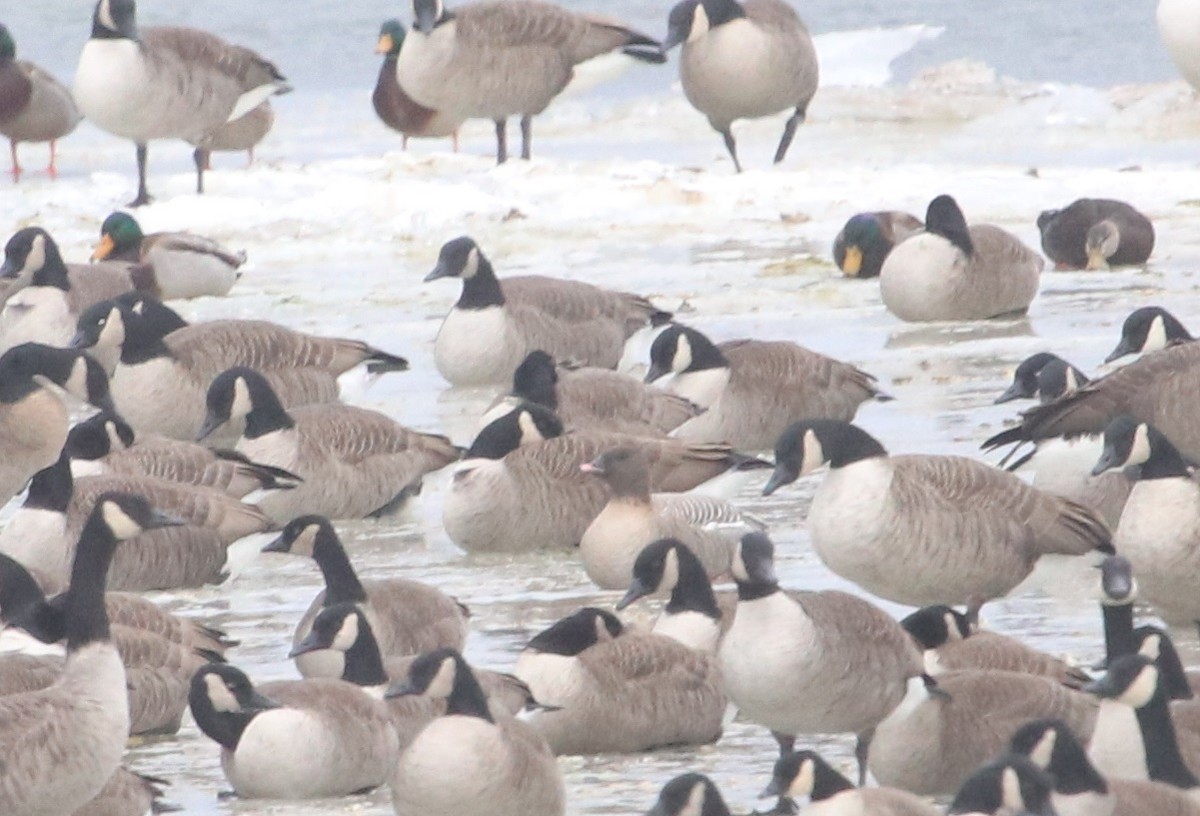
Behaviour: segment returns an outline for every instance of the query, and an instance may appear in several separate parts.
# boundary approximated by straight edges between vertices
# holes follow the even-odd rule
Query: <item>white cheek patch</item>
[[[110,0],[102,0],[97,12],[98,18],[102,26],[111,31],[116,31],[117,29],[112,16],[110,6]]]
[[[948,613],[944,617],[944,621],[946,628],[946,641],[961,640],[962,637],[958,627],[956,618],[952,614]]]
[[[105,432],[108,442],[110,452],[125,449],[125,445],[118,432],[117,425],[113,422],[109,421],[104,423]]]
[[[676,373],[685,372],[691,365],[693,360],[691,344],[686,335],[680,334],[677,339],[676,347],[671,364],[671,370]]]
[[[1052,729],[1047,729],[1040,740],[1034,745],[1029,755],[1032,762],[1042,768],[1047,768],[1050,764],[1054,748],[1056,744],[1058,735],[1056,731]]]
[[[101,511],[104,521],[118,540],[127,540],[137,536],[143,531],[142,527],[129,516],[125,512],[115,501],[105,501]]]
[[[1157,350],[1165,348],[1168,342],[1164,321],[1160,315],[1155,317],[1152,321],[1147,334],[1146,339],[1142,347],[1141,351],[1145,352]]]
[[[1018,812],[1024,811],[1024,803],[1020,788],[1020,781],[1017,771],[1011,767],[1006,767],[1001,776],[1001,789],[1002,805]]]
[[[462,279],[468,279],[473,277],[477,274],[479,267],[479,251],[477,247],[473,247],[468,253],[467,260],[461,275]],[[441,12],[439,7],[438,16],[440,18]]]
[[[734,554],[731,563],[731,573],[737,582],[746,582],[750,579],[745,563],[740,545]]]
[[[598,616],[594,619],[595,635],[596,643],[610,641],[614,638],[609,631],[602,617]]]
[[[249,414],[253,407],[252,401],[250,397],[248,386],[242,377],[237,377],[234,383],[234,396],[231,408],[231,418],[243,418]]]
[[[426,696],[436,699],[447,699],[453,691],[457,673],[457,664],[452,658],[444,658],[438,670],[425,693]]]
[[[32,239],[30,250],[28,254],[20,276],[21,279],[26,280],[43,267],[46,260],[45,237],[39,233]]]
[[[1146,705],[1154,696],[1158,683],[1158,672],[1155,666],[1145,666],[1125,691],[1118,697],[1118,701],[1139,709]]]
[[[1130,452],[1125,464],[1128,465],[1139,465],[1144,463],[1149,460],[1151,453],[1151,448],[1148,436],[1148,429],[1146,424],[1143,423],[1138,425],[1135,431]]]
[[[349,614],[344,619],[331,645],[334,649],[345,652],[352,648],[359,635],[359,618],[358,614]]]
[[[143,315],[145,305],[144,301],[139,301],[134,304],[131,310],[134,314],[139,315]]]
[[[703,5],[698,2],[694,12],[691,26],[688,37],[688,42],[692,42],[697,40],[707,34],[711,27],[710,21]]]
[[[1151,634],[1146,637],[1137,653],[1152,660],[1157,661],[1160,655],[1161,649],[1161,636],[1157,634]]]
[[[805,432],[803,439],[803,452],[800,475],[804,476],[817,470],[825,465],[827,461],[820,441],[815,432],[811,428]]]
[[[1073,368],[1068,367],[1066,371],[1066,382],[1064,394],[1068,394],[1077,390],[1079,386],[1077,377]]]
[[[677,550],[673,546],[667,553],[664,562],[663,574],[659,585],[657,589],[663,591],[669,591],[674,589],[678,583],[679,579],[679,562]]]
[[[520,445],[524,445],[533,442],[544,441],[545,438],[539,429],[531,413],[527,411],[520,411],[518,415],[517,422],[521,434],[520,439]]]
[[[792,798],[799,798],[811,796],[815,782],[815,768],[812,759],[805,759],[801,764],[795,777],[787,790],[787,795]]]
[[[678,812],[680,816],[701,816],[704,807],[706,796],[705,786],[703,782],[697,782],[689,793],[688,798],[684,805]]]
[[[236,698],[218,675],[214,674],[207,674],[204,679],[209,700],[215,711],[223,713],[233,713],[241,711],[241,707]]]
[[[294,554],[312,556],[315,546],[315,538],[319,529],[318,525],[314,524],[310,524],[302,530],[293,543],[291,550]]]
[[[66,382],[64,389],[69,393],[85,401],[88,395],[87,382],[87,364],[85,359],[81,355],[72,366],[71,372]]]

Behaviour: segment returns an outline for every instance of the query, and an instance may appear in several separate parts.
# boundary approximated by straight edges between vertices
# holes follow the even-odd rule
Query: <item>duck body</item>
[[[1147,217],[1126,202],[1108,199],[1078,199],[1062,209],[1045,211],[1038,218],[1043,252],[1061,269],[1091,269],[1144,264],[1153,250],[1155,239],[1154,227]],[[1115,240],[1106,246],[1103,238],[1108,229],[1115,230]],[[1097,229],[1104,221],[1109,224]]]
[[[895,245],[923,229],[924,225],[921,220],[908,213],[899,211],[877,211],[857,214],[851,217],[835,238],[833,246],[833,255],[835,263],[845,276],[856,278],[873,278],[879,276],[882,265],[888,254]]]
[[[118,212],[107,217],[101,227],[101,241],[93,255],[93,259],[109,258],[119,261],[149,264],[154,271],[161,298],[167,299],[226,295],[240,275],[237,270],[246,260],[245,252],[233,253],[212,239],[184,232],[162,232],[145,235],[135,220],[129,214]]]
[[[384,56],[372,95],[372,103],[377,116],[388,127],[403,134],[406,142],[409,137],[430,138],[454,136],[457,147],[457,134],[461,122],[417,103],[402,89],[397,77],[397,60],[407,34],[399,20],[389,20],[382,26],[377,52]]]
[[[51,142],[50,176],[55,177],[57,172],[54,159],[56,140],[70,134],[82,118],[69,91],[53,76],[30,61],[15,59],[16,48],[7,27],[0,27],[0,134],[10,139],[12,159],[12,175],[19,180],[21,169],[17,159],[17,145],[22,142]]]

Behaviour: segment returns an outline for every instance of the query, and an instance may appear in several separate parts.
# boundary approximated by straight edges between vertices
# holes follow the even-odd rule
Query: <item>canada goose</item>
[[[827,464],[831,471],[816,492],[807,520],[813,546],[823,563],[839,575],[890,601],[918,606],[967,603],[971,615],[987,600],[1005,595],[1029,575],[1040,556],[1051,553],[1081,555],[1091,551],[1112,552],[1111,532],[1096,512],[1083,505],[1033,488],[1016,476],[962,456],[918,455],[889,456],[883,446],[865,431],[847,422],[816,420],[792,424],[776,444],[776,470],[762,492],[766,495]]]
[[[633,565],[643,548],[658,539],[670,537],[683,541],[699,559],[706,573],[714,578],[728,573],[733,551],[742,535],[753,530],[765,530],[763,522],[740,511],[730,502],[712,496],[663,493],[651,494],[649,463],[645,449],[629,446],[607,450],[590,462],[580,466],[582,471],[597,477],[610,489],[608,501],[583,534],[579,549],[587,576],[601,589],[623,589],[628,587]]]
[[[423,279],[427,282],[455,276],[463,281],[461,295],[439,328],[434,347],[434,360],[439,372],[453,385],[466,386],[507,382],[528,353],[541,348],[555,358],[598,367],[616,368],[626,340],[641,328],[666,322],[672,315],[658,310],[642,296],[595,287],[589,284],[540,276],[522,276],[498,280],[491,264],[472,238],[463,235],[442,245],[436,267]],[[518,3],[492,4],[501,7],[519,7],[532,4],[524,0]]]
[[[193,160],[197,170],[198,190],[203,193],[203,184],[202,173],[211,169],[211,153],[216,152],[235,152],[246,151],[248,155],[247,166],[253,165],[255,156],[255,147],[263,140],[273,127],[275,120],[275,110],[267,99],[238,118],[229,121],[194,142]]]
[[[277,492],[263,498],[258,505],[281,525],[298,516],[313,513],[337,519],[389,514],[419,489],[423,474],[438,470],[459,458],[461,452],[446,437],[414,431],[378,412],[341,404],[312,405],[286,410],[263,374],[239,365],[220,374],[213,381],[206,396],[207,414],[198,438],[202,439],[229,420],[245,421],[245,430],[235,449],[254,461],[293,472],[304,481],[292,490]]]
[[[523,405],[484,427],[455,471],[443,507],[443,525],[452,542],[468,551],[527,551],[531,549],[568,549],[578,545],[585,531],[609,499],[602,483],[579,470],[581,466],[610,448],[633,444],[643,448],[650,462],[651,488],[663,492],[679,492],[691,489],[730,470],[761,467],[761,461],[736,453],[726,446],[687,444],[677,440],[638,438],[617,434],[582,432],[562,435],[562,426],[554,414],[537,405]]]
[[[805,121],[808,105],[817,91],[819,71],[817,57],[809,32],[791,6],[780,0],[685,0],[672,7],[668,19],[668,36],[661,46],[664,54],[677,45],[683,44],[679,73],[686,98],[722,137],[738,173],[742,171],[731,126],[734,120],[763,117],[792,109],[774,157],[776,165],[784,160],[798,126]]]
[[[878,277],[883,263],[887,255],[895,245],[924,228],[922,221],[909,213],[898,211],[863,212],[852,216],[835,238],[833,245],[833,255],[835,263],[845,276],[863,279]]]
[[[163,801],[164,792],[163,788],[169,784],[165,780],[134,772],[122,766],[115,771],[98,794],[71,816],[142,816],[170,812],[178,808]]]
[[[1037,225],[1040,232],[1042,249],[1055,264],[1057,269],[1079,269],[1098,270],[1116,266],[1139,265],[1146,262],[1155,245],[1155,231],[1149,219],[1129,204],[1116,199],[1079,199],[1062,209],[1044,211],[1037,217]]]
[[[491,711],[478,681],[461,654],[446,648],[422,655],[412,663],[408,678],[391,686],[388,697],[415,695],[446,700],[446,713],[424,728],[401,757],[391,784],[393,806],[397,816],[560,816],[564,811],[565,787],[553,753],[545,741],[529,724],[507,717],[496,717]],[[443,784],[450,777],[459,781],[453,785]]]
[[[152,139],[179,138],[195,143],[225,123],[239,118],[270,96],[292,90],[276,67],[248,48],[232,45],[207,32],[183,27],[151,27],[138,31],[135,0],[98,0],[93,19],[91,36],[80,54],[72,92],[83,114],[100,128],[136,143],[138,171],[138,195],[129,206],[140,206],[152,200],[146,185],[147,144]],[[198,193],[203,191],[202,170],[198,168]]]
[[[1118,344],[1104,361],[1110,363],[1124,356],[1160,350],[1172,345],[1191,342],[1195,339],[1183,324],[1173,315],[1164,308],[1156,306],[1138,308],[1130,313],[1123,322],[1121,336]]]
[[[217,451],[199,444],[151,434],[135,437],[133,429],[119,417],[106,411],[102,411],[71,428],[64,449],[70,458],[72,475],[76,477],[107,474],[141,475],[178,483],[215,489],[240,499],[257,490],[291,489],[300,480],[280,469],[254,463],[231,451]]]
[[[406,36],[405,29],[398,19],[389,19],[382,24],[375,52],[384,56],[372,96],[372,103],[377,116],[388,127],[402,133],[402,145],[405,150],[410,137],[427,138],[452,137],[454,153],[459,151],[459,130],[462,120],[452,118],[416,103],[401,87],[397,77],[397,61]]]
[[[27,342],[0,354],[0,492],[0,502],[6,502],[19,492],[36,472],[56,461],[66,440],[69,417],[67,408],[57,395],[43,385],[43,381],[54,383],[75,397],[102,408],[111,407],[105,378],[95,362],[76,352]]]
[[[795,736],[802,734],[851,733],[859,736],[860,771],[864,773],[865,743],[871,730],[903,699],[908,678],[922,675],[920,655],[900,625],[872,603],[840,591],[783,592],[774,574],[772,542],[760,532],[743,536],[731,566],[738,590],[737,614],[721,642],[718,652],[728,694],[746,719],[769,727],[780,744],[781,754],[791,749]]]
[[[1066,723],[1056,720],[1039,720],[1025,724],[1014,736],[1010,748],[1013,753],[1026,756],[1049,773],[1054,783],[1053,803],[1059,816],[1146,816],[1200,814],[1200,804],[1182,791],[1164,783],[1122,779],[1107,779],[1092,765],[1080,743]]]
[[[620,611],[641,598],[665,592],[670,592],[670,599],[652,627],[654,633],[672,638],[689,647],[704,652],[715,653],[722,631],[727,628],[735,610],[726,615],[719,605],[703,566],[693,552],[683,543],[675,539],[665,538],[647,545],[637,557],[632,569],[632,575],[626,595],[617,603],[616,609]]]
[[[1042,405],[1066,393],[1072,392],[1091,381],[1083,372],[1057,355],[1047,352],[1039,352],[1023,360],[1015,370],[1012,383],[993,403],[1000,404],[1019,399],[1038,399]]]
[[[689,648],[666,636],[627,630],[613,614],[587,606],[534,636],[519,655],[513,673],[527,684],[537,701],[559,708],[539,715],[532,723],[557,755],[640,752],[670,745],[700,745],[715,742],[721,734],[726,705],[716,658]]]
[[[326,588],[318,593],[297,625],[293,637],[293,646],[298,646],[311,631],[314,620],[322,609],[345,603],[359,605],[370,622],[383,656],[417,654],[444,647],[461,649],[466,640],[469,612],[454,599],[431,586],[403,578],[394,578],[360,581],[329,519],[318,515],[304,515],[290,521],[277,539],[266,546],[263,551],[310,556],[321,570]],[[315,653],[307,652],[295,660],[301,675],[307,677],[338,677],[342,671],[336,666],[326,666]]]
[[[16,45],[8,28],[0,23],[0,88],[5,89],[0,95],[0,133],[9,139],[12,163],[11,170],[14,181],[18,181],[22,171],[17,156],[17,147],[20,142],[49,142],[50,158],[47,171],[51,178],[57,178],[56,157],[56,141],[72,132],[82,117],[69,91],[53,76],[32,62],[24,60],[16,60]]]
[[[654,806],[647,812],[646,816],[728,816],[732,816],[717,786],[707,776],[697,773],[687,773],[675,777],[664,785]]]
[[[901,624],[923,651],[925,671],[935,677],[947,671],[967,669],[1012,671],[1052,678],[1069,688],[1079,689],[1092,679],[1090,675],[1060,659],[1034,649],[1014,638],[990,631],[974,629],[966,615],[944,605],[934,605],[920,609],[901,620]]]
[[[1195,51],[1197,31],[1200,30],[1200,20],[1197,16],[1197,9],[1185,0],[1159,0],[1156,13],[1159,32],[1174,64],[1181,75],[1195,90],[1200,90],[1200,62]]]
[[[64,607],[67,657],[61,677],[48,688],[0,698],[0,748],[8,759],[0,773],[0,812],[67,816],[97,794],[119,765],[130,726],[124,666],[109,636],[109,623],[104,604],[104,587],[109,563],[118,542],[174,522],[155,511],[142,498],[114,492],[100,497],[80,536]]]
[[[3,266],[0,266],[0,277],[10,282],[0,316],[0,349],[10,348],[22,342],[35,341],[61,347],[69,344],[79,314],[96,302],[135,290],[157,292],[157,284],[149,267],[110,263],[98,266],[69,268],[63,261],[56,243],[46,231],[39,227],[26,227],[14,233],[5,245]]]
[[[925,220],[925,232],[915,234],[899,244],[888,254],[880,273],[881,295],[886,308],[902,320],[911,322],[979,320],[1025,313],[1037,293],[1039,277],[1044,265],[1043,258],[1009,232],[989,224],[979,224],[969,227],[956,201],[948,195],[940,195],[929,204]]]
[[[521,402],[535,403],[554,411],[568,429],[606,431],[652,436],[668,432],[700,413],[700,408],[683,397],[646,385],[626,374],[594,367],[574,368],[558,368],[550,355],[539,349],[529,353],[514,372],[510,395],[497,399],[485,415],[484,424],[506,413]]]
[[[1200,619],[1200,599],[1196,598],[1195,582],[1200,579],[1200,537],[1196,534],[1200,520],[1200,485],[1193,478],[1188,464],[1174,445],[1152,425],[1121,415],[1113,420],[1104,432],[1104,450],[1093,471],[1097,475],[1113,469],[1136,468],[1135,483],[1123,510],[1113,541],[1116,550],[1129,559],[1138,577],[1144,596],[1168,622],[1187,623]]]
[[[1053,781],[1051,777],[1023,756],[1007,755],[976,770],[964,781],[947,810],[948,814],[964,814],[969,816],[1058,816],[1052,802]]]
[[[347,795],[372,789],[385,783],[395,767],[399,751],[398,738],[383,703],[342,680],[312,679],[264,683],[256,687],[242,671],[228,664],[212,664],[198,671],[191,680],[188,703],[199,729],[221,746],[221,768],[237,795],[244,798],[309,799]]]
[[[486,118],[495,122],[498,164],[507,161],[507,118],[519,114],[522,138],[522,159],[531,159],[531,123],[570,82],[577,64],[617,49],[643,62],[662,62],[657,41],[608,18],[577,14],[549,3],[530,0],[519,2],[474,2],[448,11],[441,0],[413,0],[414,28],[406,35],[396,65],[397,79],[404,92],[419,104],[452,119]]]
[[[954,793],[980,764],[1002,753],[1016,731],[1031,718],[1056,717],[1066,721],[1075,732],[1089,739],[1096,720],[1096,701],[1088,695],[1066,688],[1054,679],[1016,672],[989,670],[962,670],[944,673],[935,680],[929,676],[911,678],[903,700],[877,725],[869,747],[868,767],[880,783],[922,795],[937,796]]]
[[[821,814],[854,813],[862,816],[940,816],[940,811],[927,801],[906,791],[887,787],[857,788],[846,778],[814,751],[805,750],[786,754],[775,761],[771,781],[758,798],[775,796],[790,799],[805,798],[811,803],[803,811],[814,816]]]
[[[231,252],[212,239],[184,232],[162,232],[145,235],[137,221],[129,213],[113,212],[102,223],[100,241],[92,255],[92,261],[107,259],[150,264],[163,299],[188,298],[226,295],[240,275],[237,270],[246,260],[245,252]]]
[[[670,374],[662,386],[707,410],[678,427],[672,435],[685,440],[701,442],[723,442],[745,450],[769,449],[789,424],[803,418],[853,419],[860,405],[869,400],[891,400],[876,385],[875,378],[858,368],[785,341],[733,340],[714,345],[705,335],[690,327],[674,325],[661,332],[652,343],[646,382],[656,382]]]
[[[116,361],[110,375],[115,402],[123,418],[140,433],[157,433],[194,442],[205,416],[205,395],[214,378],[230,367],[243,365],[256,368],[268,379],[286,408],[337,400],[337,376],[364,362],[372,373],[407,370],[408,361],[356,340],[308,335],[265,321],[223,320],[189,325],[160,301],[134,294],[93,306],[80,316],[72,346],[86,349],[100,360]],[[234,424],[222,436],[235,441],[241,429]]]

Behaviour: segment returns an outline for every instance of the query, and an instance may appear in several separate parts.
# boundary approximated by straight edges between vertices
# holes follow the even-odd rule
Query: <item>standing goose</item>
[[[397,61],[406,36],[402,23],[396,19],[389,19],[382,24],[375,53],[384,55],[372,97],[373,108],[380,120],[390,128],[403,134],[402,147],[407,150],[409,137],[428,138],[452,137],[454,152],[459,152],[459,131],[462,121],[450,118],[417,103],[404,92],[397,78]]]
[[[1158,306],[1150,306],[1137,309],[1130,313],[1123,322],[1121,336],[1117,346],[1105,359],[1106,364],[1132,354],[1142,354],[1163,349],[1173,345],[1191,342],[1195,339],[1181,321],[1165,309]]]
[[[726,702],[716,658],[692,649],[662,635],[627,630],[612,613],[586,607],[561,620],[534,637],[518,656],[514,674],[528,685],[537,701],[557,708],[540,714],[532,723],[557,755],[640,752],[673,745],[701,745],[715,742],[721,734]]]
[[[1115,266],[1142,265],[1148,260],[1155,243],[1155,231],[1149,219],[1129,204],[1121,201],[1105,199],[1079,199],[1062,209],[1044,211],[1036,218],[1043,250],[1059,269],[1077,269],[1100,270]]]
[[[602,589],[623,589],[628,587],[634,563],[644,547],[659,539],[672,538],[680,540],[699,558],[706,573],[715,578],[728,572],[734,548],[744,533],[766,529],[761,521],[744,513],[724,499],[702,495],[662,493],[651,494],[649,461],[643,448],[630,446],[607,450],[591,462],[581,465],[581,470],[599,478],[611,492],[608,501],[583,534],[579,549],[587,576]]]
[[[554,755],[544,740],[528,723],[492,714],[476,676],[459,653],[444,648],[419,657],[412,663],[408,677],[388,690],[388,697],[418,695],[445,701],[447,712],[423,729],[402,756],[391,781],[393,809],[398,816],[560,816],[564,813],[565,788]],[[447,779],[456,780],[454,785],[444,784]]]
[[[715,344],[696,329],[675,324],[659,334],[652,344],[646,382],[657,382],[670,375],[661,385],[706,410],[680,426],[672,433],[680,439],[699,442],[723,442],[744,450],[768,450],[791,423],[806,418],[853,419],[860,405],[869,400],[885,401],[892,399],[878,389],[875,378],[858,368],[785,341],[736,340]]]
[[[687,100],[708,119],[713,129],[720,133],[737,171],[742,172],[731,127],[735,120],[762,117],[792,109],[773,160],[777,164],[784,160],[798,126],[805,121],[808,106],[817,90],[819,73],[817,57],[809,32],[791,6],[781,0],[685,0],[672,7],[668,20],[668,35],[662,46],[664,53],[682,43],[680,77]]]
[[[50,156],[47,172],[53,178],[57,178],[56,155],[56,141],[72,132],[82,118],[69,91],[53,76],[32,62],[16,59],[16,45],[8,28],[0,23],[0,133],[10,140],[11,170],[14,182],[19,181],[22,170],[18,160],[17,151],[19,142],[49,142]]]
[[[369,620],[380,650],[385,657],[423,653],[445,647],[461,649],[466,639],[469,612],[454,599],[431,586],[403,578],[394,578],[360,581],[329,519],[318,515],[304,515],[290,521],[277,539],[266,546],[263,551],[310,556],[320,568],[326,587],[318,593],[296,627],[292,646],[298,646],[308,635],[318,614],[325,608],[347,603],[357,605]],[[309,651],[296,658],[297,668],[304,677],[337,677],[342,673],[333,666],[325,666],[317,652]]]
[[[909,213],[897,211],[880,211],[855,214],[850,218],[835,238],[833,246],[833,255],[835,263],[845,276],[863,279],[878,277],[884,260],[894,246],[924,228],[924,224],[917,218]]]
[[[191,680],[188,704],[200,730],[221,746],[221,768],[238,797],[299,800],[343,796],[369,790],[386,783],[395,766],[399,751],[398,738],[383,703],[342,680],[277,681],[254,686],[243,672],[231,665],[213,664],[197,672]]]
[[[857,788],[818,754],[812,750],[789,752],[776,761],[770,782],[758,798],[775,796],[790,799],[804,798],[810,802],[803,812],[811,815],[851,813],[861,816],[940,816],[940,811],[928,801],[903,790],[887,787]]]
[[[707,776],[697,773],[686,773],[672,779],[664,785],[654,806],[645,816],[717,816],[732,816],[717,786]]]
[[[668,321],[671,314],[657,310],[647,299],[637,295],[600,288],[585,283],[540,276],[522,276],[498,280],[492,266],[473,239],[463,236],[447,242],[440,250],[437,264],[424,281],[459,277],[463,282],[460,298],[444,320],[435,339],[434,360],[439,372],[454,386],[483,385],[510,381],[515,369],[531,351],[542,349],[556,359],[614,369],[622,356],[625,341],[640,329]],[[523,2],[493,5],[522,7]]]
[[[1200,17],[1195,6],[1185,0],[1159,0],[1156,15],[1159,32],[1176,68],[1187,83],[1191,85],[1193,92],[1200,89],[1200,59],[1196,51],[1197,38],[1200,37]]]
[[[258,505],[281,525],[301,515],[317,514],[336,519],[359,518],[391,514],[409,497],[419,492],[422,477],[457,460],[461,452],[444,436],[413,431],[379,412],[337,403],[286,409],[269,383],[259,372],[239,365],[220,374],[213,381],[206,396],[207,415],[198,437],[202,439],[228,421],[245,422],[245,430],[235,449],[255,461],[296,474],[304,481],[293,489],[264,497]]]
[[[784,592],[774,574],[772,542],[762,533],[746,534],[733,558],[732,572],[737,583],[738,601],[736,615],[718,650],[727,692],[747,720],[770,727],[783,753],[791,749],[796,735],[853,733],[859,736],[860,776],[865,773],[865,749],[871,730],[902,701],[909,678],[921,679],[921,657],[906,634],[894,620],[868,601],[840,591]]]
[[[92,255],[92,261],[108,259],[147,264],[152,266],[162,299],[188,298],[226,295],[240,275],[237,270],[247,259],[244,251],[234,253],[209,238],[184,232],[162,232],[145,235],[137,221],[129,213],[113,212],[102,223],[100,241]]]
[[[104,600],[104,587],[109,563],[117,543],[151,529],[173,523],[153,510],[143,499],[125,494],[106,494],[98,501],[81,534],[64,603],[67,653],[62,675],[53,685],[41,690],[0,697],[0,748],[6,761],[0,771],[0,812],[33,816],[68,816],[99,792],[120,764],[129,728],[125,670],[111,640]]]
[[[669,538],[654,542],[644,548],[635,561],[627,593],[615,606],[620,611],[641,598],[666,592],[671,596],[654,624],[652,632],[666,636],[698,651],[715,654],[721,634],[727,628],[735,610],[731,608],[724,610],[719,606],[708,577],[699,560],[683,542]]]
[[[914,235],[897,245],[886,258],[880,273],[881,295],[886,308],[902,320],[911,322],[979,320],[1025,313],[1037,293],[1040,274],[1044,266],[1043,258],[1009,232],[989,224],[979,224],[969,227],[956,201],[948,195],[940,195],[929,204],[925,220],[925,232]]]
[[[531,159],[531,123],[570,82],[577,64],[617,49],[644,62],[661,62],[658,42],[613,20],[596,16],[577,14],[540,0],[474,2],[447,11],[441,0],[413,0],[414,24],[403,43],[396,65],[398,84],[417,103],[452,119],[486,118],[495,122],[498,164],[507,161],[507,119],[519,114],[522,137],[522,159]]]
[[[154,139],[177,138],[197,143],[214,130],[248,112],[270,96],[291,90],[275,66],[249,49],[231,44],[204,31],[181,27],[151,27],[138,32],[135,0],[99,0],[94,13],[91,36],[80,55],[72,92],[83,114],[100,128],[135,142],[138,168],[138,194],[130,206],[141,206],[152,200],[146,185],[147,144]],[[198,193],[203,189],[202,168],[198,168]]]
[[[1007,594],[1031,573],[1038,559],[1045,554],[1083,555],[1094,550],[1112,553],[1111,532],[1096,512],[1080,504],[1033,488],[1016,476],[966,457],[929,455],[889,456],[883,446],[865,431],[847,422],[820,420],[795,423],[780,438],[776,446],[776,470],[762,492],[766,495],[828,464],[831,470],[815,495],[807,520],[813,546],[823,563],[835,573],[890,601],[918,606],[968,603],[971,615],[986,601]]]
[[[960,814],[964,816],[1058,816],[1052,801],[1053,779],[1026,758],[1009,754],[980,768],[964,781],[947,810],[948,816]]]

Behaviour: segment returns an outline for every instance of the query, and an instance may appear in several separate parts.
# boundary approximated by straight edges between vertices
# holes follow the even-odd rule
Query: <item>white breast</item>
[[[878,572],[882,546],[891,528],[886,516],[890,505],[888,497],[894,467],[888,458],[873,457],[830,471],[818,489],[809,512],[808,525],[814,548],[821,559],[833,572],[850,580],[857,581]]]
[[[670,375],[656,385],[685,398],[703,408],[710,408],[719,398],[724,391],[731,373],[729,368],[722,367],[691,372],[686,372]],[[684,425],[695,421],[695,418]]]
[[[82,49],[72,90],[77,103],[84,116],[106,131],[137,141],[154,128],[150,118],[155,112],[147,103],[146,89],[150,79],[138,43],[125,39],[89,39]]]
[[[535,652],[524,651],[519,654],[513,673],[528,685],[534,696],[541,703],[552,705],[568,705],[571,700],[588,689],[590,679],[576,657]]]
[[[687,98],[718,125],[724,125],[737,119],[761,117],[778,112],[796,103],[795,92],[788,83],[780,83],[774,75],[769,39],[759,27],[743,18],[714,28],[697,40],[685,43],[681,63],[681,79]],[[785,92],[782,96],[771,91],[781,86]]]
[[[690,610],[672,614],[664,612],[657,618],[653,628],[655,634],[667,636],[695,650],[715,654],[720,635],[720,623],[704,614]]]
[[[136,434],[157,433],[177,439],[193,440],[204,419],[204,395],[170,358],[159,357],[134,365],[119,364],[113,372],[110,387],[113,399],[122,417],[134,427]]]
[[[52,510],[21,507],[13,516],[0,533],[0,551],[18,561],[27,568],[48,578],[66,583],[69,574],[71,550],[65,537],[66,529],[66,514]]]
[[[65,293],[55,287],[39,286],[25,288],[7,300],[0,314],[0,352],[26,342],[36,342],[59,347],[65,347],[74,335],[76,319],[70,310]]]
[[[1087,752],[1092,763],[1104,777],[1145,780],[1149,778],[1146,761],[1145,749],[1134,709],[1127,705],[1103,698],[1100,702],[1092,737]]]
[[[479,385],[504,382],[510,378],[516,365],[525,354],[523,346],[514,349],[507,312],[501,305],[482,309],[451,309],[436,336],[434,351],[435,364],[442,376],[455,385]]]
[[[957,281],[966,271],[967,259],[958,248],[943,237],[930,233],[920,233],[903,241],[890,252],[881,268],[880,279],[881,294],[886,307],[901,319],[913,321],[954,319],[954,304],[947,302],[957,287]]]
[[[503,802],[485,805],[497,797],[520,796],[520,792],[506,789],[516,780],[510,779],[505,769],[510,751],[499,727],[480,718],[463,716],[442,716],[426,726],[403,753],[392,782],[393,805],[397,814],[467,814],[507,812]],[[447,779],[453,779],[455,784],[445,784]],[[511,812],[522,812],[519,807]]]
[[[1170,478],[1140,481],[1133,486],[1114,539],[1114,546],[1131,561],[1144,595],[1169,622],[1188,624],[1200,617],[1200,594],[1195,591],[1196,582],[1200,577],[1200,486],[1191,480]]]

